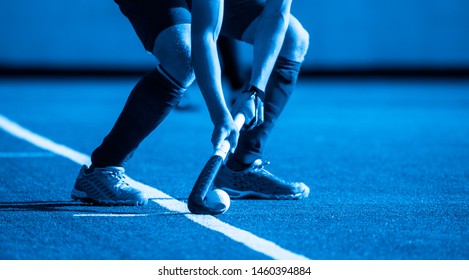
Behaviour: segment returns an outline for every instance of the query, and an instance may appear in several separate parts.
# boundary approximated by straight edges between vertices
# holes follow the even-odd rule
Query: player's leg
[[[169,27],[160,33],[154,46],[154,52],[160,62],[158,66],[139,81],[132,91],[117,121],[111,131],[105,138],[102,144],[92,153],[92,161],[94,166],[124,166],[142,141],[158,126],[179,102],[183,94],[195,78],[190,63],[190,42],[187,37],[190,33],[190,24],[180,24]]]
[[[234,39],[224,36],[219,36],[217,43],[218,48],[221,59],[223,65],[222,74],[228,81],[230,85],[231,89],[237,91],[242,89],[245,84],[247,78],[247,73],[249,72],[244,65],[241,60],[241,54],[240,42]]]
[[[262,158],[268,136],[273,128],[275,122],[285,107],[295,88],[300,69],[308,48],[309,42],[309,37],[307,32],[294,16],[290,16],[289,25],[286,33],[284,42],[271,74],[266,89],[266,99],[264,105],[264,123],[260,126],[252,130],[243,132],[234,157],[238,161],[244,164],[249,164],[259,158]],[[245,39],[252,42],[252,37],[256,35],[250,32],[256,29],[251,25],[244,34]]]
[[[307,197],[310,189],[302,183],[288,182],[277,177],[265,170],[262,159],[268,137],[274,126],[275,122],[284,108],[295,87],[301,65],[308,48],[309,35],[296,18],[290,16],[283,44],[274,66],[266,87],[266,99],[264,105],[264,123],[251,131],[242,131],[235,154],[229,157],[225,168],[221,169],[220,173],[217,177],[216,185],[228,191],[233,198],[241,198],[247,196],[252,197],[276,199],[297,199]],[[246,27],[241,33],[241,38],[248,43],[254,44],[258,28],[259,17],[257,15]],[[257,11],[261,14],[264,1],[240,1],[251,3],[252,7],[251,11]],[[240,32],[234,27],[227,27],[227,31],[239,36]],[[236,21],[236,16],[228,19]]]
[[[161,122],[178,103],[187,87],[193,82],[194,76],[190,61],[190,15],[185,1],[163,0],[158,1],[142,0],[137,1],[119,0],[118,3],[122,11],[128,18],[148,51],[153,53],[160,62],[158,66],[139,81],[133,89],[122,111],[115,124],[100,146],[92,154],[92,164],[90,168],[83,167],[72,193],[73,199],[88,200],[102,204],[121,204],[138,205],[145,204],[147,200],[143,193],[129,185],[125,180],[123,166],[140,144]]]

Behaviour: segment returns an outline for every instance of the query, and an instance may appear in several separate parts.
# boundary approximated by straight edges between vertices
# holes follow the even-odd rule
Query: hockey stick
[[[196,214],[204,214],[215,215],[220,214],[226,211],[226,207],[224,204],[220,203],[210,206],[205,203],[205,199],[212,186],[214,180],[223,162],[229,153],[230,151],[230,144],[228,140],[224,140],[220,146],[209,159],[200,173],[196,182],[189,196],[187,205],[191,213]],[[245,122],[245,117],[241,112],[235,116],[234,121],[239,131],[243,126]]]

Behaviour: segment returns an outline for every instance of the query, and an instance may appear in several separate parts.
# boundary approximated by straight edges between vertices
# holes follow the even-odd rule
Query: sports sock
[[[92,162],[94,167],[117,166],[122,166],[132,157],[133,153],[144,139],[161,123],[174,107],[176,107],[186,89],[175,81],[166,71],[159,66],[141,79],[133,89],[121,113],[109,134],[104,139],[102,143],[92,154]]]
[[[232,171],[236,172],[240,172],[245,170],[249,168],[252,165],[250,164],[246,164],[238,161],[230,156],[227,161],[226,163],[226,167]]]
[[[266,88],[266,98],[264,104],[264,123],[257,127],[251,130],[241,132],[237,148],[233,157],[227,161],[227,166],[232,164],[228,161],[235,159],[239,162],[245,164],[251,164],[257,159],[262,159],[268,137],[276,121],[285,107],[295,87],[302,63],[290,60],[284,57],[278,57]]]

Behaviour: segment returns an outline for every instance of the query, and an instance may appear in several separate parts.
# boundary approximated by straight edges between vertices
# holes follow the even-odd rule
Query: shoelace
[[[270,164],[270,161],[262,161],[262,163],[254,167],[254,170],[260,172],[261,172],[280,181],[284,181],[284,180],[278,177],[267,170],[266,171],[265,167]]]
[[[266,168],[266,166],[271,164],[271,162],[269,161],[262,161],[262,163],[256,166],[256,170],[257,168],[262,169],[264,169],[265,166]]]
[[[266,173],[272,176],[275,176],[264,168],[271,163],[269,162],[271,161],[262,161],[261,164],[255,166],[254,169],[257,171],[261,171]]]
[[[129,186],[125,179],[126,178],[124,173],[118,170],[111,170],[113,171],[108,171],[111,177],[117,180],[118,184],[115,185],[116,188],[119,188],[123,186],[121,185],[128,186]]]

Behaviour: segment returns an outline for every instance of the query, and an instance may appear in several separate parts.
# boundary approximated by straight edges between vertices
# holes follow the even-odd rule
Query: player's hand
[[[218,122],[214,123],[214,128],[211,139],[213,146],[215,150],[220,149],[223,144],[224,140],[228,141],[230,145],[230,152],[234,154],[238,141],[239,133],[238,129],[231,116],[230,116],[225,119],[223,119]]]
[[[264,92],[254,86],[250,85],[243,93],[239,95],[234,104],[231,110],[234,116],[239,113],[245,114],[247,129],[250,130],[260,125],[264,122],[264,101],[265,96]]]

